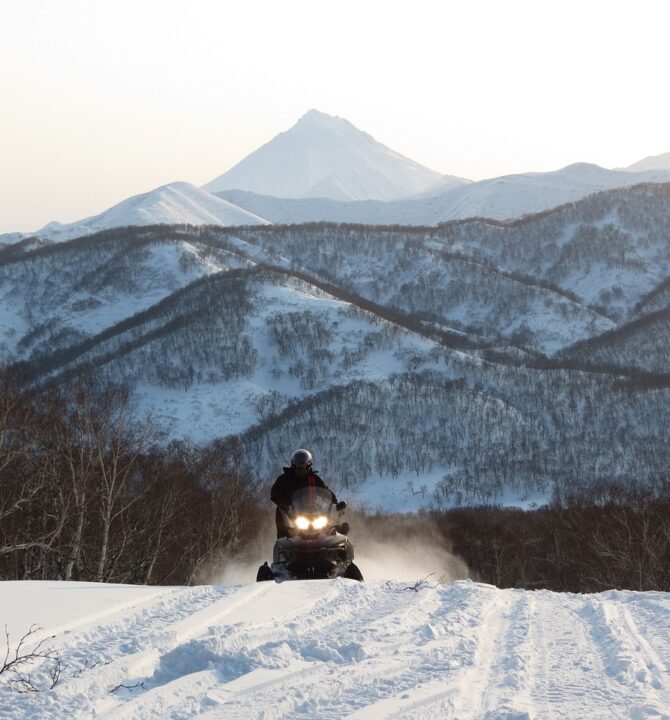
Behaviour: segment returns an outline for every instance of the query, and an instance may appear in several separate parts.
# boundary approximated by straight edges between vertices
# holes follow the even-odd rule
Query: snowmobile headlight
[[[312,520],[312,525],[315,530],[319,530],[324,528],[328,522],[328,518],[322,515],[317,517]]]
[[[310,524],[309,519],[303,516],[299,516],[295,519],[295,523],[298,529],[305,530],[309,528]]]

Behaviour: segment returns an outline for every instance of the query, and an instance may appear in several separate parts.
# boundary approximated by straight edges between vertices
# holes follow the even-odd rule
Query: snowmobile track
[[[338,580],[167,589],[150,598],[100,614],[97,626],[92,616],[57,635],[52,644],[60,650],[64,669],[58,686],[44,692],[19,694],[0,684],[0,718],[143,720],[221,719],[376,720],[386,719],[541,720],[578,717],[599,720],[670,720],[668,661],[670,657],[670,594],[612,593],[590,596],[505,590],[464,580],[448,587],[425,583],[416,593],[401,583],[362,583]],[[47,677],[48,666],[34,668],[33,680],[38,684]]]

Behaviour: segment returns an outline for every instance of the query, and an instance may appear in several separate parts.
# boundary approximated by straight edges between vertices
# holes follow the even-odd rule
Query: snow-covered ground
[[[5,685],[0,688],[0,719],[62,718],[227,718],[338,718],[446,718],[508,720],[563,718],[615,719],[670,718],[670,593],[611,592],[593,596],[505,590],[464,580],[448,585],[427,582],[414,591],[407,582],[358,583],[342,579],[331,581],[155,588],[48,582],[4,582],[0,587],[0,609],[9,626],[11,643],[29,623],[42,623],[61,659],[61,675],[56,685],[49,689],[53,659],[24,670],[41,692],[20,693]]]

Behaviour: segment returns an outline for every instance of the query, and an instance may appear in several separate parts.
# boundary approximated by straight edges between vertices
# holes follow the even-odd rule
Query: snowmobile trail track
[[[490,712],[494,710],[500,713],[500,717],[527,717],[523,712],[512,711],[517,706],[528,707],[528,700],[522,696],[519,673],[524,680],[528,653],[526,648],[529,624],[528,615],[528,599],[522,593],[518,597],[494,595],[480,614],[480,623],[473,628],[475,636],[462,671],[448,672],[438,679],[397,697],[381,701],[377,707],[367,708],[350,718],[422,718],[455,717],[472,720],[491,716]],[[503,710],[510,715],[502,714]]]
[[[584,608],[583,613],[592,621],[592,634],[599,647],[607,674],[617,682],[630,690],[629,713],[631,717],[664,717],[663,707],[667,708],[670,701],[670,696],[664,687],[666,673],[658,657],[639,630],[625,603],[608,598],[599,600]]]
[[[670,603],[664,605],[657,603],[638,600],[625,604],[625,610],[632,624],[633,632],[655,669],[654,674],[664,690],[670,689]]]
[[[262,589],[250,586],[238,594],[233,587],[200,586],[163,594],[154,603],[138,603],[135,614],[128,612],[100,626],[69,635],[58,645],[63,664],[73,669],[75,675],[69,683],[60,683],[51,693],[51,701],[54,708],[59,708],[65,718],[69,712],[75,718],[78,712],[92,710],[90,696],[103,697],[105,707],[109,704],[109,690],[121,684],[130,684],[128,678],[147,672],[154,667],[161,655],[187,640],[203,628],[229,614],[251,594],[258,594]],[[40,699],[30,694],[24,696],[24,705],[39,704]],[[0,718],[5,718],[0,707]]]
[[[587,717],[602,720],[629,717],[620,713],[611,705],[617,691],[610,692],[609,683],[602,681],[607,677],[599,647],[594,641],[589,627],[580,616],[583,604],[573,596],[566,596],[570,601],[557,606],[553,601],[554,596],[544,591],[533,593],[534,603],[533,619],[531,625],[531,644],[532,648],[530,694],[532,714],[528,717],[539,718]]]
[[[543,720],[581,718],[611,720],[670,720],[668,661],[670,654],[670,594],[612,593],[589,596],[508,590],[466,581],[447,586],[426,583],[415,592],[402,583],[361,583],[340,579],[332,580],[167,589],[155,597],[104,615],[97,626],[89,617],[77,630],[64,632],[53,639],[63,661],[62,677],[54,689],[21,695],[0,684],[0,718],[143,720],[223,719],[374,720],[388,719]],[[46,662],[30,676],[37,685],[48,679]]]
[[[210,632],[162,657],[153,678],[147,680],[152,689],[103,716],[113,718],[157,718],[163,716],[168,708],[182,708],[187,703],[193,716],[208,712],[212,704],[220,703],[225,717],[247,717],[250,710],[264,717],[290,716],[291,709],[282,699],[287,686],[299,689],[323,686],[332,670],[324,665],[329,661],[347,664],[347,655],[360,659],[360,645],[353,641],[343,642],[339,625],[355,616],[355,626],[373,635],[390,626],[395,633],[425,621],[425,611],[419,611],[413,620],[397,607],[398,603],[390,596],[382,597],[368,586],[343,582],[318,581],[321,586],[322,594],[310,593],[310,602],[288,608],[279,628],[276,623],[278,605],[273,602],[273,623],[263,623],[259,616],[256,625],[241,624],[226,627],[226,633]],[[200,661],[213,658],[226,658],[227,664],[217,673],[197,673],[192,677],[197,686],[195,697],[186,698],[183,680],[171,668],[187,663],[194,669]],[[296,600],[297,583],[280,585],[262,585],[263,595],[285,594]],[[239,682],[252,673],[253,663],[261,665],[261,681]],[[274,668],[273,654],[279,654],[290,669],[282,672]],[[426,595],[406,598],[421,606],[426,602]],[[303,588],[314,590],[317,582],[302,583]],[[203,707],[197,708],[199,695],[207,697]],[[346,602],[338,603],[337,598],[346,593]],[[302,626],[293,619],[304,615]],[[308,669],[310,678],[300,677]],[[380,610],[388,606],[388,614]],[[241,696],[246,699],[240,708]],[[268,703],[272,709],[263,709]],[[321,667],[314,664],[321,660]]]

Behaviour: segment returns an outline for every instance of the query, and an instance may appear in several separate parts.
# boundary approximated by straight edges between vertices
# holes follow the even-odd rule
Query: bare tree
[[[127,391],[113,389],[106,391],[98,401],[96,415],[92,418],[91,435],[94,446],[95,466],[98,483],[96,489],[100,504],[101,535],[96,574],[97,581],[104,581],[108,559],[111,524],[129,510],[133,505],[141,500],[150,485],[146,482],[131,490],[130,486],[141,455],[150,445],[158,440],[159,436],[150,418],[140,423],[133,420],[129,412]]]

